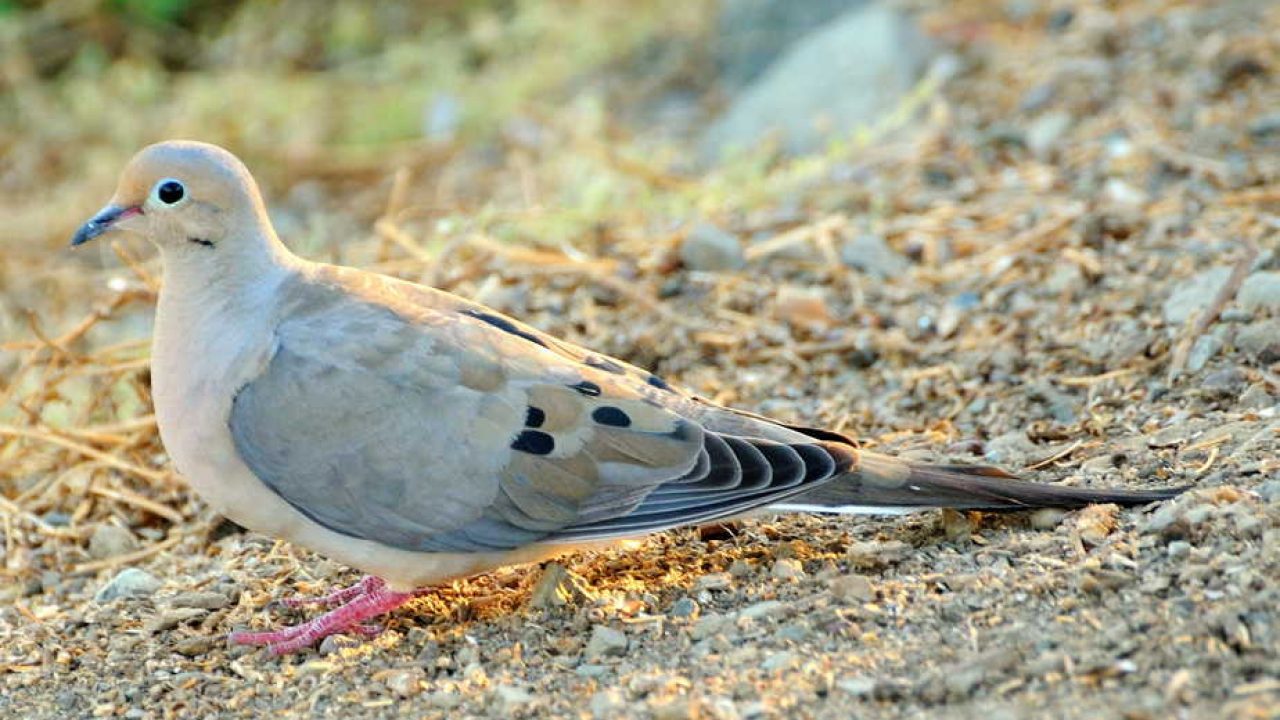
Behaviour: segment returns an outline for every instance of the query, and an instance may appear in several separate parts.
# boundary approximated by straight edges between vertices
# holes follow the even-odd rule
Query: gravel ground
[[[800,182],[762,207],[669,235],[602,232],[589,257],[613,263],[624,283],[599,281],[596,274],[525,273],[517,257],[462,247],[446,260],[440,283],[553,331],[640,364],[716,399],[785,418],[837,426],[911,457],[997,463],[1040,481],[1088,485],[1193,487],[1182,497],[1146,508],[998,515],[926,513],[904,518],[763,517],[667,534],[537,567],[508,569],[441,589],[389,617],[385,633],[370,642],[335,636],[314,651],[280,659],[224,643],[227,631],[306,618],[271,601],[354,581],[352,572],[298,549],[221,524],[181,489],[156,490],[155,500],[176,508],[186,527],[166,536],[137,516],[98,524],[67,557],[7,542],[5,566],[47,569],[13,574],[0,615],[0,714],[9,717],[635,717],[650,718],[863,717],[1280,718],[1280,403],[1280,259],[1277,255],[1280,166],[1280,11],[1263,3],[1144,3],[1012,16],[1003,6],[964,3],[972,16],[945,17],[963,65],[915,130]],[[743,249],[744,270],[717,270],[718,249]],[[131,563],[110,562],[162,539],[168,546]],[[106,561],[78,573],[58,570],[90,558]]]

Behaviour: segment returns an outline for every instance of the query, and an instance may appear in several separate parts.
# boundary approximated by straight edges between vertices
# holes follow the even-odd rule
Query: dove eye
[[[182,201],[186,197],[185,189],[182,183],[176,180],[170,179],[165,179],[157,183],[153,192],[154,197],[162,203],[169,205],[174,205]]]

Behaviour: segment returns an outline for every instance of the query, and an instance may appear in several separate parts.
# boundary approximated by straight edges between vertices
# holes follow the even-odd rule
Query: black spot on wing
[[[535,430],[526,430],[521,432],[511,444],[511,449],[535,455],[548,455],[554,450],[555,444],[554,438],[549,434]]]
[[[547,418],[545,412],[540,408],[533,406],[528,406],[526,414],[525,426],[532,428],[537,428],[542,426]]]
[[[647,379],[647,384],[658,389],[671,391],[671,386],[662,378],[655,374],[650,373]]]
[[[595,355],[591,355],[584,360],[584,364],[591,367],[599,369],[612,374],[624,374],[625,370],[623,366],[606,357]]]
[[[575,390],[584,395],[594,397],[600,396],[602,391],[599,385],[589,381],[584,381],[574,384],[568,386]]]
[[[547,347],[546,341],[532,333],[518,327],[512,321],[497,315],[473,309],[463,310],[463,314],[470,316],[508,333],[524,339],[542,347]]]
[[[603,406],[596,409],[592,412],[592,419],[597,423],[608,426],[624,428],[631,426],[631,418],[622,410],[616,407],[610,406]]]

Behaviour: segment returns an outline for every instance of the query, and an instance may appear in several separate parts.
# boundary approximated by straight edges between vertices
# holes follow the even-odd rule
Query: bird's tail
[[[1139,505],[1175,497],[1187,487],[1146,490],[1100,489],[1070,487],[1024,481],[996,467],[955,465],[927,465],[862,451],[856,451],[857,465],[847,475],[776,505],[773,509],[818,512],[881,514],[901,514],[926,509],[949,508],[960,510],[1008,511],[1040,508],[1079,508],[1090,504],[1113,503],[1124,506]]]

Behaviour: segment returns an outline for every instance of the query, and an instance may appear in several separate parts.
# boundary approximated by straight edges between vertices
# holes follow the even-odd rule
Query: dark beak
[[[81,245],[111,230],[115,224],[124,219],[142,213],[139,207],[122,207],[115,205],[108,205],[82,226],[75,234],[71,242],[72,247]]]

